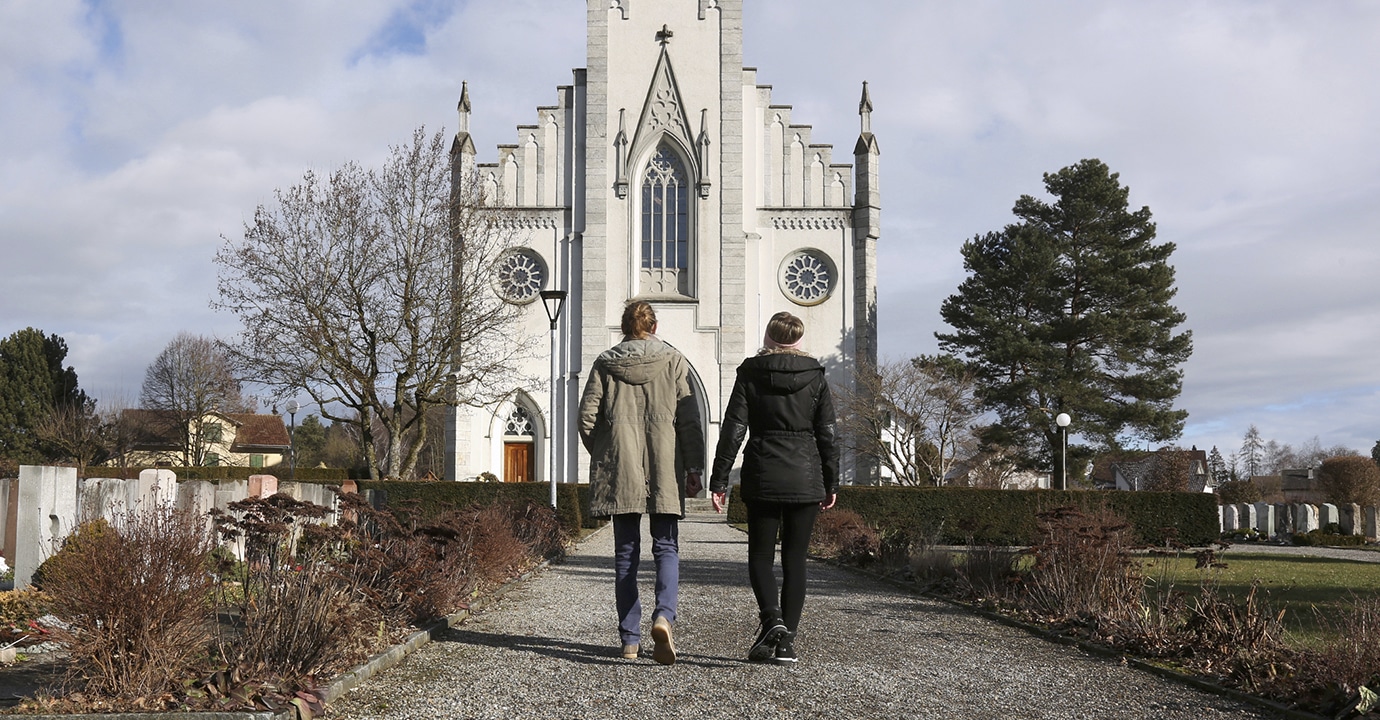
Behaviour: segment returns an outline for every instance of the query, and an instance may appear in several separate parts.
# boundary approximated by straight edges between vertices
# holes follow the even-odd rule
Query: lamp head
[[[562,308],[568,292],[561,290],[545,290],[540,292],[540,296],[549,319],[554,328],[561,314]]]
[[[1055,419],[1057,425],[1062,428],[1065,428],[1071,424],[1071,417],[1066,413],[1059,413]]]

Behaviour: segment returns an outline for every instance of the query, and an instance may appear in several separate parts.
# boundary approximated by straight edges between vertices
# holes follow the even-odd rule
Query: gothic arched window
[[[531,437],[535,435],[532,419],[527,410],[520,405],[515,405],[505,421],[504,436]]]
[[[641,264],[644,288],[646,292],[688,294],[690,243],[690,180],[682,158],[667,145],[661,144],[647,165],[641,187]]]

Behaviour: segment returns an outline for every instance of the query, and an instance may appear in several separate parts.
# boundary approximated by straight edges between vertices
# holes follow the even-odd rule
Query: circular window
[[[829,298],[836,284],[837,272],[833,264],[825,254],[815,249],[802,249],[789,254],[784,260],[780,268],[779,281],[782,292],[795,303],[806,306],[819,304]]]
[[[511,303],[522,304],[531,302],[536,299],[546,280],[546,267],[538,254],[527,248],[519,248],[506,253],[497,263],[496,289],[501,298]]]

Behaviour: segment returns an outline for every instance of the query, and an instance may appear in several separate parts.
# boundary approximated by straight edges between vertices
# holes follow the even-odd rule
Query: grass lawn
[[[1254,581],[1259,580],[1263,600],[1272,608],[1285,608],[1284,624],[1291,644],[1310,645],[1325,633],[1327,621],[1335,621],[1352,596],[1373,596],[1380,591],[1380,564],[1315,557],[1289,556],[1241,553],[1222,556],[1222,560],[1228,567],[1209,571],[1195,569],[1193,557],[1172,558],[1158,557],[1146,558],[1144,573],[1151,583],[1173,582],[1178,589],[1195,595],[1210,571],[1224,594],[1244,599]]]

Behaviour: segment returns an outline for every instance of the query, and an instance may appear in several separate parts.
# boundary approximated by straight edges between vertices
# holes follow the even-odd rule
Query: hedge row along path
[[[333,718],[396,720],[431,718],[899,718],[1083,718],[1100,717],[1197,720],[1278,717],[1275,713],[1051,642],[934,599],[914,595],[855,573],[812,561],[806,610],[796,647],[801,661],[793,668],[749,663],[744,659],[758,619],[747,577],[745,536],[712,513],[694,513],[681,523],[681,595],[675,638],[681,658],[673,667],[658,665],[650,657],[650,605],[644,605],[644,658],[621,659],[613,600],[612,531],[606,526],[573,549],[566,559],[512,589],[484,611],[337,700],[327,712]],[[644,541],[642,597],[653,598],[650,544]]]

